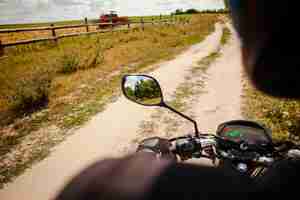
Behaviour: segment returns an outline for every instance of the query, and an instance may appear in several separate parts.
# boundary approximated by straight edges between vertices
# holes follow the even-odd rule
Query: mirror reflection
[[[126,97],[132,101],[133,101],[140,104],[148,106],[156,106],[161,104],[162,100],[162,94],[160,86],[157,81],[153,78],[146,76],[137,76],[131,75],[133,76],[125,76],[123,82],[123,91]]]

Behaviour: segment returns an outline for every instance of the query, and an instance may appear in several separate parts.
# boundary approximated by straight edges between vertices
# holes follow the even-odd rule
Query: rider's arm
[[[58,196],[56,200],[77,200],[110,199],[118,200],[129,199],[171,199],[175,200],[192,199],[213,199],[228,198],[233,199],[239,195],[239,194],[246,198],[250,187],[249,179],[238,174],[231,170],[217,169],[197,166],[186,164],[180,164],[163,158],[159,159],[153,154],[143,152],[123,159],[109,160],[99,162],[87,169],[71,181]]]
[[[145,194],[149,193],[156,178],[171,165],[172,161],[164,159],[158,159],[156,155],[152,153],[140,152],[135,155],[120,159],[116,159],[104,160],[96,163],[86,169],[70,181],[57,197],[56,200],[87,200],[102,199],[113,200],[111,199],[119,200],[128,199],[132,200],[139,199],[144,199]]]
[[[160,196],[163,199],[178,199],[205,200],[210,199],[214,200],[225,199],[242,199],[248,199],[250,196],[252,186],[251,181],[248,177],[242,176],[229,169],[212,168],[188,164],[184,164],[176,163],[163,172],[154,185],[151,195],[152,195],[150,199],[159,199]]]

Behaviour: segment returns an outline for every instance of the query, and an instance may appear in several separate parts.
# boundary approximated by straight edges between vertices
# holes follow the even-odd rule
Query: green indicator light
[[[241,132],[236,130],[235,130],[228,132],[226,135],[229,137],[236,138],[237,137],[241,137]]]

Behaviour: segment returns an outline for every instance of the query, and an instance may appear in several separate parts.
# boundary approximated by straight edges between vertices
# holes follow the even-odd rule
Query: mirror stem
[[[197,122],[189,117],[179,112],[173,108],[164,103],[163,102],[162,107],[163,107],[167,108],[173,112],[174,112],[179,115],[188,120],[194,124],[195,132],[196,137],[199,137],[199,132]]]

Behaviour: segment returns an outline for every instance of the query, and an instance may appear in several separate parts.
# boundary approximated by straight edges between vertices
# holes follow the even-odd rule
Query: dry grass
[[[273,139],[276,141],[291,140],[295,142],[300,142],[300,100],[280,99],[269,96],[266,95],[256,89],[247,81],[246,81],[244,85],[244,94],[245,94],[243,110],[246,117],[252,120],[258,121],[264,124],[268,127],[272,129],[273,133]]]
[[[75,25],[84,23],[84,19],[80,20],[72,20],[47,22],[43,23],[36,23],[14,24],[10,24],[0,25],[0,29],[9,29],[24,28],[43,27],[49,26],[52,24],[57,25],[55,26],[71,25]],[[157,20],[162,19],[168,19],[172,16],[168,15],[164,15],[160,16],[159,15],[155,15],[153,16],[133,16],[129,17],[129,20],[132,21],[140,21],[141,17],[142,18],[145,20],[149,20],[153,19]],[[91,23],[99,22],[99,19],[88,19],[88,22]],[[182,15],[182,17],[190,17],[190,14],[185,14],[187,15]]]
[[[221,40],[221,44],[224,45],[227,43],[231,36],[231,32],[229,28],[227,27],[225,27],[223,31],[222,37]]]
[[[34,39],[39,38],[47,38],[52,36],[52,31],[50,30],[46,30],[42,31],[27,32],[11,33],[0,33],[0,40],[4,43],[9,43],[17,41]],[[0,29],[4,28],[15,29],[13,28],[18,28],[43,27],[49,27],[51,23],[38,23],[36,24],[4,25],[0,25]],[[86,27],[77,27],[79,28],[60,29],[56,30],[56,34],[57,36],[65,34],[76,33],[86,32]],[[57,26],[77,24],[82,24],[85,22],[78,20],[74,20],[76,21],[71,21],[52,23]],[[146,16],[142,18],[145,21],[150,21],[153,19],[156,21],[160,20],[160,16]],[[141,21],[141,17],[129,17],[130,21],[135,22],[139,22]],[[188,19],[192,16],[190,15],[186,15],[178,17],[177,16],[177,20],[184,19]],[[89,26],[89,31],[95,31],[97,30],[97,26]],[[162,16],[161,20],[170,19],[172,18],[169,16]],[[121,25],[123,26],[118,26],[118,28],[125,28],[128,26],[126,25]],[[99,19],[94,19],[93,22],[95,22],[99,23]]]
[[[45,71],[54,74],[49,95],[49,108],[60,109],[60,106],[74,104],[81,101],[99,89],[102,81],[105,81],[108,75],[114,72],[124,72],[137,70],[162,59],[169,58],[187,46],[200,41],[213,29],[213,25],[216,19],[216,16],[194,16],[191,25],[165,26],[148,27],[144,33],[138,29],[128,32],[112,33],[104,34],[100,36],[94,36],[64,39],[60,41],[58,47],[50,43],[43,44],[29,45],[11,48],[7,50],[9,57],[1,60],[0,79],[0,110],[2,115],[10,111],[13,103],[10,97],[15,95],[18,87],[19,80],[24,80],[28,82],[35,79],[35,75],[37,71]],[[1,121],[2,125],[8,120]],[[60,72],[68,74],[61,74]]]
[[[48,30],[44,30],[42,31],[27,32],[11,33],[2,33],[0,34],[0,38],[3,43],[11,43],[17,41],[27,40],[41,38],[45,38],[52,37],[52,32]],[[80,28],[61,29],[56,30],[56,36],[59,36],[65,34],[77,33],[86,32],[86,28],[84,27],[78,27]],[[89,29],[89,31],[96,31],[97,26],[90,26]]]
[[[6,163],[5,171],[0,172],[0,184],[8,181],[16,175],[21,173],[25,168],[48,154],[51,147],[65,138],[66,130],[82,125],[94,115],[104,109],[106,104],[114,100],[119,91],[122,74],[151,70],[150,65],[163,60],[169,59],[176,55],[190,45],[200,42],[210,33],[214,30],[214,23],[219,20],[217,15],[193,15],[190,24],[172,26],[148,26],[144,32],[138,29],[134,29],[130,31],[63,39],[59,41],[59,46],[51,43],[29,45],[7,49],[8,57],[0,60],[0,162],[17,155],[17,162]],[[49,88],[47,86],[47,105],[34,107],[35,111],[19,113],[15,108],[14,96],[20,89],[20,81],[27,83],[36,83],[37,77],[43,77],[46,73],[50,77]],[[53,126],[60,130],[51,136],[43,137],[39,142],[33,141],[32,135],[36,134],[44,127]],[[33,99],[38,99],[39,89],[35,84],[23,84],[24,89],[32,94]],[[62,73],[64,66],[76,64],[76,69],[68,73]],[[20,154],[20,146],[26,146],[26,150]],[[30,144],[23,144],[30,139]]]

